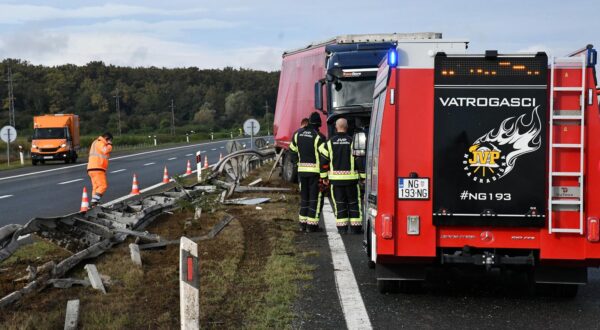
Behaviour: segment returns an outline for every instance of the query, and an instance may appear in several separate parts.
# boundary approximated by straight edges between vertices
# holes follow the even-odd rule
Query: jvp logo
[[[464,169],[469,177],[472,177],[474,181],[482,183],[488,183],[496,180],[501,177],[504,172],[504,168],[506,164],[503,160],[504,158],[501,154],[501,150],[490,143],[486,143],[482,144],[475,144],[468,148],[469,153],[465,154],[465,159],[462,163],[465,165]]]

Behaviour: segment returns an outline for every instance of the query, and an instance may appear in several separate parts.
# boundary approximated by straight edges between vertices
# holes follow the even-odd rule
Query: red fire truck
[[[558,295],[575,296],[579,285],[587,283],[587,268],[600,266],[600,140],[595,133],[600,131],[600,113],[595,69],[597,53],[591,45],[566,57],[549,59],[546,53],[505,55],[492,50],[480,55],[453,54],[435,50],[435,55],[430,57],[404,49],[391,50],[377,73],[367,148],[367,178],[365,196],[365,244],[370,263],[376,270],[379,291],[411,290],[420,285],[431,268],[444,269],[468,265],[485,269],[519,269],[527,271],[536,288],[552,289]]]
[[[282,161],[283,165],[282,177],[287,181],[295,181],[296,170],[290,155],[287,151],[293,135],[300,126],[301,120],[308,117],[312,111],[319,111],[323,113],[321,132],[327,136],[328,131],[332,129],[332,123],[341,115],[349,121],[349,134],[368,128],[369,123],[374,85],[379,63],[391,48],[402,47],[398,45],[430,41],[435,41],[435,45],[442,45],[447,42],[441,39],[441,33],[395,33],[391,34],[349,35],[339,36],[323,42],[317,42],[299,49],[284,52],[283,57],[274,122],[275,148],[284,150]]]

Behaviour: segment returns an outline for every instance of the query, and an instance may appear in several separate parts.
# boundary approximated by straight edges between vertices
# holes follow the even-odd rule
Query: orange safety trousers
[[[88,172],[88,176],[89,174],[92,184],[93,188],[92,193],[92,199],[98,201],[106,191],[108,187],[106,176],[106,172],[99,170],[92,170]]]

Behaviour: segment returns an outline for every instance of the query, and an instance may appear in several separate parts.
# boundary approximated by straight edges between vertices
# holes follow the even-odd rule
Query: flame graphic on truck
[[[487,183],[495,181],[503,177],[509,173],[514,169],[517,158],[525,154],[537,151],[541,146],[541,137],[540,135],[542,127],[538,112],[539,105],[532,110],[531,114],[523,114],[517,117],[510,117],[503,120],[499,127],[490,131],[476,140],[469,148],[469,153],[465,154],[465,160],[463,160],[464,168],[468,176],[473,178],[474,182]]]

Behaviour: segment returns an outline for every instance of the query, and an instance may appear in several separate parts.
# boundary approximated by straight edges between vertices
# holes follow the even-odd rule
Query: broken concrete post
[[[262,178],[259,178],[255,180],[248,184],[248,186],[254,186],[259,183],[262,182]]]
[[[64,289],[72,287],[74,285],[78,285],[86,287],[91,285],[90,284],[89,280],[83,279],[63,278],[65,279],[50,279],[47,283],[52,284],[55,288],[59,288]]]
[[[67,304],[67,308],[66,313],[64,329],[67,330],[73,330],[77,329],[78,322],[79,318],[79,311],[80,301],[78,300],[69,300]]]
[[[106,295],[106,291],[96,267],[94,264],[87,264],[84,268],[87,270],[88,276],[91,284],[93,288],[99,290]]]
[[[199,221],[201,217],[202,212],[202,208],[198,207],[195,208],[194,219],[195,221]]]
[[[142,262],[140,252],[139,246],[136,244],[133,243],[129,244],[131,258],[134,264],[141,267],[142,266]]]

